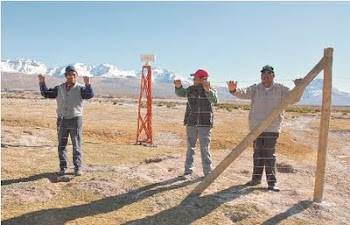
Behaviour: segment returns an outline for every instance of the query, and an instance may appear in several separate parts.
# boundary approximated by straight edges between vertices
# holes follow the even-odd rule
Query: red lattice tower
[[[149,145],[149,146],[153,145],[152,122],[152,68],[149,64],[150,61],[155,62],[155,55],[141,55],[141,61],[146,63],[142,68],[141,78],[141,82],[138,112],[137,129],[136,144]]]

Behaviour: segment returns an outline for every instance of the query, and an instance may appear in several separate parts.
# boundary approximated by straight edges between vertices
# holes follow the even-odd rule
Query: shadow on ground
[[[62,225],[69,221],[88,216],[92,216],[110,212],[117,210],[125,206],[144,199],[159,193],[183,187],[187,186],[202,180],[202,178],[198,178],[193,180],[183,180],[183,178],[176,177],[165,181],[145,186],[127,193],[105,198],[85,204],[61,208],[46,209],[25,214],[20,216],[5,220],[1,222],[3,225],[10,224],[24,224],[28,225],[33,224],[37,225],[39,224]],[[48,173],[21,179],[6,181],[1,185],[7,185],[13,183],[24,181],[30,181],[53,175],[54,174]]]
[[[12,185],[10,184],[21,183],[30,182],[46,178],[50,180],[49,181],[53,183],[62,182],[69,182],[72,178],[74,176],[68,176],[71,175],[75,175],[72,173],[67,173],[66,176],[58,176],[58,173],[41,173],[43,174],[39,174],[27,177],[15,179],[6,180],[2,180],[1,182],[1,186]]]
[[[165,181],[145,186],[127,193],[105,198],[85,204],[61,208],[47,209],[29,213],[16,217],[2,221],[2,225],[17,224],[36,225],[41,224],[62,225],[69,221],[84,217],[107,213],[118,210],[123,207],[162,192],[168,191],[187,186],[202,180],[202,178],[190,180],[184,180],[181,178],[177,177]],[[201,197],[197,196],[190,196],[183,200],[179,205],[160,212],[154,215],[131,221],[124,223],[125,225],[138,224],[189,224],[207,215],[224,203],[231,201],[241,196],[249,194],[255,190],[266,191],[266,189],[258,188],[253,188],[242,185],[237,185],[213,194],[207,195]],[[285,212],[279,214],[269,219],[262,223],[264,225],[273,224],[277,224],[291,216],[299,213],[311,206],[312,202],[308,201],[303,201],[296,204]],[[56,173],[47,173],[20,179],[3,181],[1,185],[6,185],[21,182],[31,181],[47,177],[56,176]]]

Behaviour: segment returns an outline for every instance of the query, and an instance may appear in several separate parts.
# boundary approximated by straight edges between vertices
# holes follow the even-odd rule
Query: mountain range
[[[43,63],[35,60],[27,59],[16,59],[14,60],[9,59],[5,60],[1,60],[1,72],[14,72],[28,74],[42,74],[51,75],[57,77],[64,77],[65,69],[68,65],[60,66],[56,66],[48,67]],[[98,77],[115,78],[139,78],[141,75],[141,71],[129,70],[124,70],[117,67],[111,64],[105,63],[99,64],[101,65],[94,66],[79,62],[68,64],[73,65],[77,70],[79,75],[84,76]],[[184,80],[188,83],[188,79],[185,78],[178,74],[158,66],[153,68],[152,69],[152,75],[153,81],[160,83],[172,83],[174,79],[180,79]]]
[[[124,95],[137,96],[139,91],[139,80],[141,75],[141,71],[129,70],[123,70],[112,64],[104,63],[94,66],[79,62],[69,64],[75,66],[80,76],[89,76],[102,79],[98,81],[100,94],[117,95]],[[8,84],[15,83],[17,82],[11,82],[11,78],[15,79],[19,74],[30,75],[45,74],[52,76],[52,78],[56,78],[57,82],[63,78],[66,65],[58,66],[48,66],[42,62],[30,59],[3,59],[1,62],[2,81]],[[191,84],[191,80],[179,74],[158,66],[152,67],[152,80],[158,85],[153,85],[154,90],[153,95],[155,97],[174,98],[173,79],[181,79],[185,87]],[[322,93],[323,79],[319,78],[315,78],[308,86],[304,92],[300,103],[310,105],[320,105],[322,102]],[[332,94],[332,105],[350,105],[350,93],[344,92],[339,90],[335,87],[333,87]],[[220,87],[215,87],[218,91],[220,99],[224,101],[231,100],[238,100],[229,94],[226,87]],[[24,77],[21,75],[21,80]]]

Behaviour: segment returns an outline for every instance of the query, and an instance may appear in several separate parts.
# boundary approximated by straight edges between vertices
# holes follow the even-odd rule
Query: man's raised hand
[[[230,92],[235,92],[237,87],[237,81],[228,81],[227,84]]]
[[[40,85],[41,84],[45,83],[45,75],[40,74],[38,75],[39,81]]]
[[[182,84],[181,80],[174,80],[174,84],[176,88],[180,88],[182,85]]]
[[[293,80],[293,81],[296,86],[301,83],[301,81],[304,79],[300,78],[298,79]]]
[[[207,92],[211,91],[210,90],[210,82],[206,81],[204,82],[203,83],[203,89]]]
[[[84,82],[86,86],[91,85],[91,77],[85,76],[83,77],[84,81]]]

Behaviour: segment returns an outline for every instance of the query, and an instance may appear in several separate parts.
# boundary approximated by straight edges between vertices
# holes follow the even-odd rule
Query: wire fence
[[[203,110],[197,109],[192,109],[189,103],[185,102],[187,109],[183,110],[183,113],[200,114],[211,114],[214,110],[214,114],[217,109],[221,109],[214,107],[212,111]],[[90,118],[85,122],[97,122],[103,120],[113,120],[117,119],[113,116],[107,115],[103,115],[103,118]],[[130,102],[132,105],[132,109],[131,111],[135,113],[135,121],[136,121],[138,109],[137,106],[138,100],[136,99]],[[27,84],[23,81],[22,76],[27,76],[25,75],[19,76],[19,81],[24,89],[29,89],[26,87],[30,84]],[[265,95],[264,98],[279,99],[283,100],[283,96],[273,96]],[[96,85],[92,84],[93,88],[102,95],[101,93],[102,91],[98,84]],[[41,115],[41,118],[47,118],[54,119],[58,117],[54,115]],[[238,129],[246,129],[247,125],[237,124],[234,126]],[[9,105],[11,101],[7,101],[6,98],[2,98],[2,102],[3,106]],[[159,100],[154,102],[155,107],[159,104],[160,107],[164,106],[159,102],[163,100]],[[123,104],[126,102],[120,101],[122,102],[112,102],[118,107],[118,103]],[[350,80],[350,78],[342,77],[337,77],[340,79]],[[212,83],[227,83],[222,81],[215,81]],[[310,98],[310,95],[307,94],[302,97],[305,98]],[[198,99],[198,97],[187,97],[188,100],[194,98]],[[203,99],[210,99],[206,96],[199,98]],[[255,80],[244,80],[244,82],[250,82]],[[94,79],[106,79],[101,77],[93,78]],[[5,79],[5,84],[4,89],[8,85]],[[171,107],[167,107],[166,110],[172,110]],[[289,79],[281,80],[282,81],[290,81]],[[89,100],[91,103],[97,100]],[[300,128],[300,131],[303,131],[303,128]],[[242,108],[247,110],[250,108]],[[3,108],[3,112],[7,112]],[[243,104],[250,104],[247,102]],[[155,111],[158,108],[154,108]],[[32,109],[30,113],[33,113]],[[39,84],[37,88],[39,89]],[[38,89],[38,94],[40,92]],[[218,120],[218,118],[215,119]],[[136,125],[135,128],[136,131]],[[107,78],[110,79],[112,78]],[[227,91],[228,93],[228,88]]]
[[[97,96],[106,96],[105,91],[101,86],[104,86],[100,83],[94,83],[93,80],[119,80],[122,78],[114,77],[92,77],[92,84],[94,91]],[[243,80],[238,80],[238,84],[237,88],[240,89],[249,87],[250,85],[257,84],[261,82],[259,79],[247,79]],[[222,91],[226,88],[228,94],[229,90],[227,84],[228,81],[217,80],[213,80],[209,82],[214,86],[221,85],[216,87],[221,89],[219,91],[222,95]],[[25,75],[22,74],[18,77],[21,85],[21,87],[16,87],[18,89],[29,90],[33,90],[33,88],[28,88],[29,84],[28,85],[23,81],[23,77],[31,75]],[[333,77],[333,82],[338,81],[344,84],[350,84],[350,77],[338,77]],[[8,88],[10,87],[6,79],[2,79],[2,89],[12,90],[16,88]],[[303,96],[303,100],[309,100],[312,96],[310,92],[305,92]],[[277,79],[277,82],[293,82],[293,79]],[[137,86],[133,92],[134,97],[139,96],[139,89]],[[121,94],[116,90],[115,94],[109,94],[107,95],[116,96]],[[156,83],[153,85],[160,85],[164,85],[164,83]],[[63,83],[65,78],[60,78]],[[267,98],[273,98],[270,96],[264,96]],[[174,92],[173,98],[177,97]],[[190,85],[188,82],[183,85]],[[39,84],[37,90],[39,93]],[[140,80],[140,78],[136,78],[136,80]],[[169,94],[164,94],[167,95],[169,98]],[[80,81],[82,79],[79,77]],[[165,96],[160,96],[163,98]],[[109,93],[112,91],[108,91]],[[234,99],[234,97],[231,98]]]

